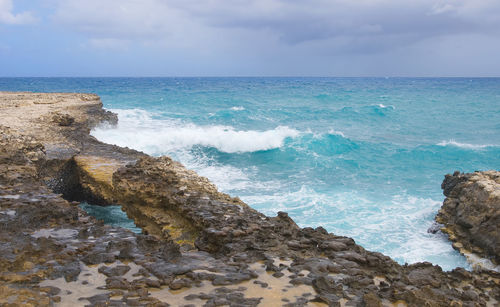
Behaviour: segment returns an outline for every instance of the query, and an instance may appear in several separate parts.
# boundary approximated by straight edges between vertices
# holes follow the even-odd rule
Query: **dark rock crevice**
[[[63,198],[69,201],[84,201],[87,199],[82,190],[76,164],[74,159],[64,160],[52,159],[54,160],[47,160],[40,169],[40,175],[44,183],[56,194],[62,194]]]

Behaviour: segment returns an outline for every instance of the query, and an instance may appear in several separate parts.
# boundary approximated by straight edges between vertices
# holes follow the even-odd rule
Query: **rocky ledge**
[[[133,150],[101,143],[88,134],[90,129],[100,123],[116,123],[116,116],[103,110],[98,96],[87,94],[0,93],[0,276],[0,304],[8,306],[62,305],[119,306],[449,306],[497,306],[500,299],[500,274],[489,270],[468,271],[458,268],[448,273],[429,263],[402,265],[379,253],[367,251],[349,238],[332,234],[321,228],[300,228],[282,211],[275,217],[268,217],[254,210],[237,198],[218,192],[216,187],[207,180],[167,157],[154,158]],[[102,205],[119,204],[143,231],[142,235],[104,224],[89,216],[77,206],[83,200]]]
[[[492,260],[494,264],[500,264],[500,172],[496,171],[484,171],[464,174],[456,171],[453,175],[446,175],[442,185],[442,188],[446,197],[442,207],[436,217],[437,222],[445,226],[441,229],[449,235],[450,240],[454,242],[452,246],[467,256],[475,254]]]

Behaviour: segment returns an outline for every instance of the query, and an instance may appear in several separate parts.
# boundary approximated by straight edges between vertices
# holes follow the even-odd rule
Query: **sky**
[[[38,76],[331,76],[454,76],[477,77],[500,76],[500,0],[54,0],[0,0],[0,76],[7,77]]]

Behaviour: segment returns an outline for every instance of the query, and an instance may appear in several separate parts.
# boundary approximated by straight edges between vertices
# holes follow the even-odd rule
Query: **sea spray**
[[[105,142],[127,147],[132,143],[134,148],[156,155],[166,152],[183,149],[188,149],[196,145],[216,148],[222,152],[230,153],[263,151],[281,147],[285,139],[299,136],[299,131],[283,126],[279,126],[271,130],[261,131],[247,130],[249,131],[237,130],[233,127],[217,125],[209,126],[201,126],[191,123],[187,123],[177,120],[155,120],[152,115],[143,110],[133,109],[135,110],[111,110],[119,115],[120,119],[117,129],[98,128],[92,131],[92,135]]]

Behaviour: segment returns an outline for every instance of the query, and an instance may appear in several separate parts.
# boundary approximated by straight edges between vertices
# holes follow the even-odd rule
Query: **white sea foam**
[[[458,264],[466,268],[470,268],[465,258],[452,248],[451,244],[445,235],[440,232],[433,234],[426,232],[433,223],[432,218],[436,213],[442,202],[428,198],[423,198],[407,195],[395,195],[387,206],[385,213],[392,217],[385,222],[387,229],[395,234],[387,239],[393,247],[390,253],[393,258],[402,262],[412,263],[426,261],[430,261],[441,266],[446,270],[451,270]]]
[[[225,192],[243,190],[253,185],[249,177],[253,172],[252,168],[243,170],[230,165],[224,165],[217,162],[201,153],[194,154],[194,153],[188,150],[179,150],[170,154],[189,169],[195,170],[200,175],[209,178],[217,186],[219,190]]]
[[[500,272],[500,265],[495,264],[489,259],[483,258],[478,256],[478,255],[470,253],[464,253],[471,265],[474,269],[485,268],[493,271]]]
[[[341,131],[338,131],[334,129],[331,129],[327,132],[332,135],[336,135],[340,136],[344,138],[346,138],[345,134]]]
[[[287,137],[294,137],[299,135],[298,131],[285,127],[278,127],[274,129],[265,131],[238,131],[231,127],[221,126],[200,126],[173,119],[155,119],[150,112],[138,109],[130,109],[126,110],[111,110],[118,114],[119,122],[117,127],[101,127],[93,130],[91,134],[103,142],[129,147],[156,156],[168,154],[202,176],[209,178],[220,190],[225,192],[242,190],[260,185],[251,180],[249,176],[254,173],[254,169],[242,169],[229,165],[224,165],[207,156],[201,151],[193,151],[193,146],[198,145],[214,147],[221,151],[230,153],[241,152],[249,152],[279,148]]]
[[[241,106],[236,106],[229,108],[234,111],[240,111],[245,110],[245,108]]]
[[[442,146],[453,146],[465,149],[469,149],[474,150],[484,149],[490,147],[498,147],[498,145],[488,144],[474,144],[464,143],[458,142],[452,139],[447,141],[442,141],[435,145]]]
[[[282,147],[286,138],[299,136],[299,131],[285,126],[279,126],[274,129],[264,131],[246,130],[248,131],[238,130],[230,126],[215,125],[209,126],[202,126],[171,119],[156,119],[149,113],[143,110],[134,109],[132,110],[112,110],[119,115],[119,122],[117,128],[98,128],[92,131],[92,135],[105,142],[130,147],[155,155],[159,155],[178,150],[192,147],[198,145],[216,148],[220,151],[228,153],[249,152],[268,150]]]
[[[265,192],[241,197],[243,200],[258,209],[265,214],[270,215],[274,215],[279,211],[288,211],[286,212],[298,211],[303,212],[304,216],[307,216],[307,211],[316,208],[320,208],[322,204],[326,203],[328,199],[327,195],[318,193],[309,187],[304,185],[297,190],[287,191],[282,191],[282,187],[281,187],[275,183],[272,185],[275,189]]]
[[[339,191],[326,194],[318,192],[307,186],[302,186],[298,190],[285,192],[278,191],[268,194],[264,193],[240,197],[245,201],[263,213],[273,216],[278,211],[287,211],[302,226],[308,226],[313,227],[322,226],[338,235],[353,237],[357,243],[371,250],[379,251],[390,256],[401,263],[412,263],[424,261],[430,261],[441,266],[446,270],[452,270],[457,264],[469,269],[470,267],[465,258],[452,248],[446,236],[440,233],[436,234],[430,234],[426,231],[432,224],[432,219],[440,205],[439,201],[427,198],[420,198],[409,195],[396,195],[391,199],[385,201],[375,200],[356,191]]]
[[[392,105],[387,106],[383,104],[378,104],[379,107],[384,109],[388,108],[390,109],[394,109],[396,108]]]

